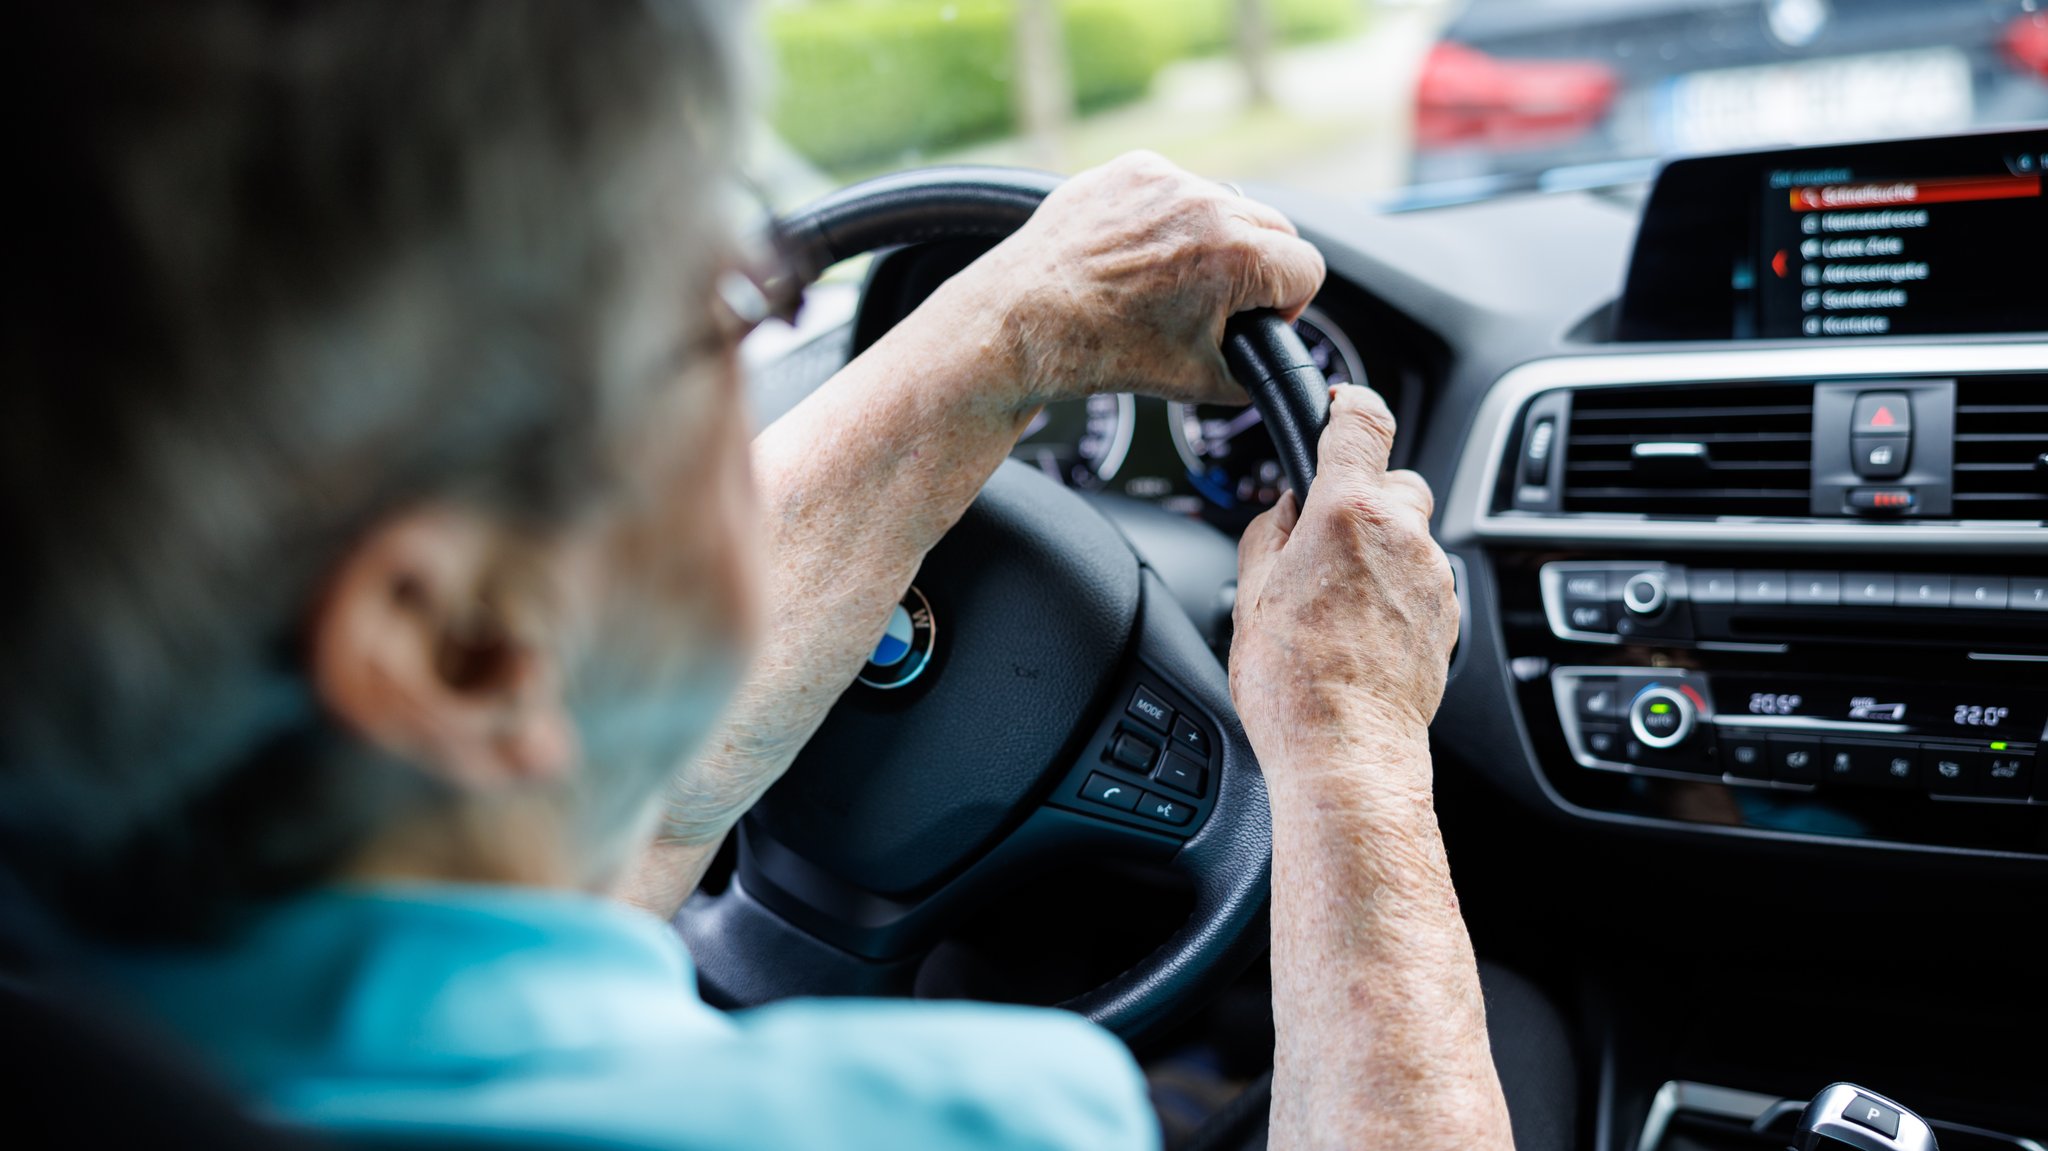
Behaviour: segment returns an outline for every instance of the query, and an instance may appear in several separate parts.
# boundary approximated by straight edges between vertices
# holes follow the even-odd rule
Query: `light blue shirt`
[[[122,955],[114,976],[177,1033],[211,1057],[229,1080],[285,1118],[350,1134],[503,1134],[549,1143],[739,1151],[796,1149],[1151,1151],[1160,1142],[1141,1074],[1120,1042],[1078,1017],[1048,1010],[981,1005],[834,1000],[795,1002],[732,1014],[714,1011],[697,996],[689,957],[672,931],[654,916],[594,896],[530,889],[426,885],[319,893],[285,904],[222,950]]]

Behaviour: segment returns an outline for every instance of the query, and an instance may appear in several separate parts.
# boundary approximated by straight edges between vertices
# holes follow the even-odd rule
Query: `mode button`
[[[1173,710],[1153,692],[1141,685],[1136,690],[1127,707],[1128,714],[1163,733],[1171,729]]]

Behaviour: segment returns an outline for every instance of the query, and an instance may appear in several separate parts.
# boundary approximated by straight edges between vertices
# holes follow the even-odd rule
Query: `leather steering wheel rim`
[[[1130,825],[1103,831],[1105,820],[1142,821],[1094,812],[1073,797],[1076,781],[1109,763],[1107,751],[1032,767],[1039,778],[1015,794],[1030,816],[1002,827],[1001,845],[935,880],[937,888],[899,894],[882,866],[867,869],[865,885],[847,880],[849,851],[804,840],[823,809],[845,819],[851,767],[826,780],[822,802],[775,805],[781,792],[821,787],[803,758],[739,828],[739,866],[726,894],[694,896],[674,922],[695,956],[705,996],[726,1006],[749,1006],[793,994],[910,994],[917,947],[941,912],[956,913],[1028,849],[1027,866],[1095,850],[1145,854],[1190,881],[1194,905],[1185,922],[1148,955],[1101,985],[1061,1003],[1136,1044],[1186,1015],[1263,952],[1271,870],[1271,827],[1264,782],[1230,701],[1227,673],[1157,575],[1138,565],[1125,540],[1080,497],[1028,468],[1010,462],[999,469],[960,525],[932,552],[918,578],[930,588],[963,583],[986,590],[974,571],[1018,565],[1033,572],[1023,585],[1071,579],[1066,603],[1116,600],[1095,617],[1107,663],[1075,729],[1093,753],[1134,724],[1124,702],[1148,684],[1213,733],[1209,780],[1197,818],[1179,840]],[[921,243],[1006,237],[1024,223],[1060,180],[1047,174],[999,168],[943,168],[890,175],[834,193],[783,222],[787,253],[807,281],[840,261],[872,251]],[[1227,327],[1225,361],[1268,421],[1284,467],[1299,492],[1313,479],[1315,445],[1327,411],[1327,385],[1289,323],[1268,312],[1237,317]],[[812,743],[853,742],[901,712],[914,727],[918,703],[845,698]],[[929,695],[980,684],[974,668],[958,666],[926,678],[961,677]],[[969,664],[965,647],[954,650],[955,664]],[[955,632],[976,630],[967,618]]]

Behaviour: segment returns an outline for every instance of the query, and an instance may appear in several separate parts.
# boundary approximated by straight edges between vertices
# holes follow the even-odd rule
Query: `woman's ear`
[[[564,566],[547,546],[516,537],[486,517],[452,508],[429,508],[384,521],[357,542],[332,577],[308,624],[308,655],[314,692],[331,715],[373,745],[461,790],[487,791],[522,782],[558,778],[573,771],[579,752],[576,731],[564,698],[561,635],[566,627],[566,590],[555,576]]]

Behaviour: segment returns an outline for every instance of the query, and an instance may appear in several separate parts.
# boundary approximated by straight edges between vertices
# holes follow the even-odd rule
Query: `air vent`
[[[2048,520],[2048,375],[1968,377],[1958,383],[1954,477],[1954,515],[1965,519]]]
[[[1599,512],[1673,516],[1804,516],[1810,512],[1810,468],[1813,389],[1809,384],[1714,384],[1701,385],[1589,388],[1574,393],[1567,440],[1563,509],[1572,512]]]

